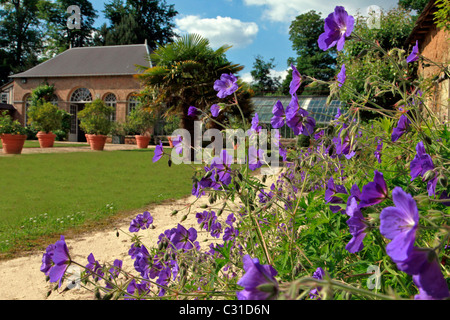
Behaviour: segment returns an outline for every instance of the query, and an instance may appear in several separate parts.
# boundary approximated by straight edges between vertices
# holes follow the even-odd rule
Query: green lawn
[[[77,147],[88,146],[88,144],[86,143],[58,143],[58,141],[55,141],[54,143],[54,147]],[[40,147],[39,142],[38,140],[26,140],[24,144],[24,148],[38,148]],[[0,139],[0,149],[2,148],[2,144]]]
[[[128,210],[138,209],[152,203],[158,203],[166,199],[179,198],[189,194],[192,188],[192,169],[185,165],[173,165],[169,168],[165,157],[156,163],[152,162],[153,150],[149,149],[106,152],[89,152],[54,154],[23,154],[18,157],[0,157],[1,172],[0,205],[0,253],[16,252],[43,246],[39,241],[43,238],[58,235],[69,229],[82,228],[88,223],[94,225],[106,218]]]

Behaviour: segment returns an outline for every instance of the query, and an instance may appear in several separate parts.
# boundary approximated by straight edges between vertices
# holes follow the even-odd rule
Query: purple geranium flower
[[[137,232],[142,229],[147,229],[153,222],[153,218],[148,211],[146,211],[142,214],[138,214],[136,218],[132,220],[130,224],[129,231],[132,232]]]
[[[304,135],[308,135],[313,134],[316,122],[314,118],[309,116],[309,113],[305,110],[299,107],[297,95],[293,95],[291,101],[289,105],[286,109],[286,123],[293,131],[294,135],[298,135],[302,134]]]
[[[420,141],[416,146],[416,154],[415,158],[411,161],[410,165],[410,169],[411,181],[412,181],[419,176],[419,175],[423,177],[423,176],[427,171],[432,170],[434,169],[434,165],[432,160],[430,156],[426,153],[424,145],[422,141]]]
[[[258,133],[260,132],[262,128],[259,124],[259,117],[257,113],[256,112],[252,119],[251,126],[251,127],[248,133],[250,135],[254,132]]]
[[[191,105],[188,109],[188,116],[191,117],[195,117],[198,113],[198,109],[196,107],[192,106]]]
[[[221,110],[221,107],[217,104],[213,104],[210,109],[211,113],[213,117],[217,117],[219,114]]]
[[[274,129],[276,129],[280,128],[284,126],[286,117],[284,108],[280,100],[278,100],[273,107],[272,112],[274,116],[273,116],[271,120],[271,124]]]
[[[335,12],[329,14],[329,15],[325,20],[325,24],[324,26],[325,32],[319,36],[318,41],[319,48],[325,51],[332,47],[336,45],[338,51],[341,51],[343,49],[345,42],[345,38],[350,36],[353,30],[354,26],[354,20],[353,16],[349,16],[345,9],[341,6],[337,6],[334,11]]]
[[[383,142],[381,141],[379,141],[377,147],[375,152],[374,150],[374,154],[379,164],[380,162],[381,164],[381,153],[383,146]]]
[[[225,149],[222,150],[219,156],[212,159],[210,169],[214,171],[212,175],[216,184],[220,182],[228,186],[231,182],[231,175],[229,169],[233,161],[233,156],[229,155]]]
[[[356,153],[356,152],[352,150],[351,140],[349,134],[346,134],[344,138],[340,138],[341,131],[345,128],[343,128],[339,131],[339,135],[338,137],[334,137],[332,140],[335,145],[336,149],[336,154],[339,155],[344,155],[347,159],[351,159]]]
[[[366,234],[367,225],[363,216],[358,206],[356,199],[352,197],[350,204],[346,210],[346,214],[351,217],[347,220],[347,225],[349,226],[350,234],[353,236],[349,243],[347,244],[346,249],[348,252],[353,253],[358,252],[362,250],[364,246],[363,244],[363,240]]]
[[[234,225],[233,224],[236,220],[236,219],[233,213],[232,213],[228,215],[225,223],[230,226]]]
[[[319,266],[313,274],[312,278],[319,280],[323,280],[323,279],[325,275],[325,271],[320,267]],[[316,299],[320,300],[319,293],[321,291],[322,287],[319,286],[311,290],[310,291],[310,299]]]
[[[339,193],[342,194],[347,194],[347,191],[344,186],[340,185],[336,185],[333,178],[331,177],[328,181],[327,185],[327,189],[325,191],[325,199],[327,203],[337,204],[344,203],[344,202],[340,197],[336,196],[335,195]],[[330,205],[330,210],[334,213],[338,212],[343,209],[339,206],[334,206]]]
[[[419,217],[417,206],[412,196],[404,192],[400,187],[395,187],[392,194],[395,207],[388,207],[383,209],[380,215],[380,233],[387,238],[392,240],[386,247],[387,254],[395,261],[403,261],[407,259],[415,241],[415,236],[418,225]]]
[[[279,290],[278,283],[274,277],[277,275],[277,271],[270,265],[261,265],[258,258],[253,259],[248,255],[243,256],[243,266],[245,273],[241,279],[236,283],[244,288],[244,290],[237,292],[237,296],[238,300],[269,300],[277,298]]]
[[[178,249],[191,250],[194,246],[194,242],[197,238],[197,233],[196,229],[192,227],[188,230],[183,226],[180,224],[177,225],[176,231],[171,237],[171,241],[175,246]]]
[[[236,229],[232,227],[226,227],[224,231],[223,240],[226,241],[232,241],[239,235],[239,231]]]
[[[413,62],[418,60],[419,51],[419,47],[418,42],[416,39],[416,43],[412,50],[411,54],[407,57],[406,62],[409,63]]]
[[[411,122],[407,117],[407,116],[403,114],[400,118],[397,124],[397,127],[394,128],[392,134],[391,138],[392,142],[396,142],[408,129]]]
[[[152,160],[153,162],[154,163],[161,159],[161,158],[163,154],[163,148],[162,141],[160,141],[160,144],[155,147],[154,155]]]
[[[61,236],[60,240],[56,242],[53,253],[52,260],[54,264],[52,268],[51,268],[49,272],[50,282],[54,282],[59,281],[59,287],[62,285],[63,277],[67,269],[71,262],[71,260],[65,240],[64,236]]]
[[[238,88],[237,79],[234,75],[230,73],[231,74],[222,74],[219,80],[216,80],[214,84],[214,90],[218,91],[217,96],[222,99],[234,93]]]
[[[337,76],[338,86],[341,87],[345,83],[346,77],[346,69],[345,64],[343,64],[340,71]]]
[[[382,173],[375,170],[374,178],[374,182],[369,182],[367,185],[363,186],[361,196],[361,201],[359,205],[361,208],[371,206],[377,204],[381,202],[388,197],[388,191],[387,186]]]
[[[361,191],[358,186],[357,184],[353,184],[350,190],[350,195],[348,198],[347,202],[347,206],[349,206],[351,201],[351,199],[355,198],[357,202],[360,202],[361,200]]]
[[[211,236],[216,237],[214,238],[219,238],[221,233],[222,233],[222,226],[220,222],[217,221],[211,225],[211,230],[210,232]]]
[[[127,300],[129,300],[133,298],[130,296],[135,296],[140,297],[145,295],[149,293],[150,291],[150,283],[146,281],[142,281],[141,283],[136,283],[136,280],[133,278],[129,284],[127,288],[127,294],[123,297]]]
[[[183,151],[183,145],[182,140],[183,137],[179,135],[177,137],[173,138],[172,139],[173,147],[174,147],[177,154],[181,155]]]
[[[49,273],[54,264],[52,259],[54,252],[55,246],[54,244],[50,244],[46,249],[46,251],[43,255],[42,260],[42,264],[40,268],[40,271],[44,273],[44,274],[48,276]]]
[[[407,259],[403,261],[395,261],[399,270],[413,276],[413,281],[419,289],[419,294],[415,296],[415,300],[440,300],[449,297],[450,294],[447,283],[441,271],[440,265],[435,251],[427,248],[419,248],[413,247],[411,250]]]
[[[95,258],[93,254],[94,253],[90,253],[87,259],[88,260],[88,264],[85,266],[87,275],[88,274],[92,274],[93,278],[96,280],[100,279],[99,278],[99,277],[103,277],[104,273],[103,272],[102,267],[98,261]]]
[[[291,63],[292,73],[292,79],[290,83],[290,88],[289,92],[291,95],[295,95],[297,91],[301,84],[302,78],[299,72],[296,67],[292,64]]]
[[[201,225],[200,226],[208,231],[212,230],[211,229],[211,226],[216,222],[217,218],[216,213],[213,211],[202,211],[204,212],[200,212],[196,213],[197,222]]]

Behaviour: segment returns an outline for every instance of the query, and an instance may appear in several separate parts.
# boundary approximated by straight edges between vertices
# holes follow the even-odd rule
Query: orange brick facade
[[[42,84],[46,83],[50,85],[54,85],[56,95],[58,99],[58,106],[68,112],[69,112],[71,96],[76,89],[81,88],[85,88],[89,90],[94,100],[98,98],[103,99],[110,93],[113,93],[117,98],[116,120],[120,122],[124,122],[126,118],[129,98],[134,94],[139,92],[141,87],[139,81],[131,76],[98,76],[94,77],[67,77],[49,78],[45,79],[41,78],[27,78],[24,84],[20,78],[14,79],[13,104],[16,109],[18,114],[17,118],[24,124],[25,105],[27,99],[30,95],[32,90]]]
[[[434,25],[432,25],[426,34],[424,40],[419,44],[419,48],[421,55],[434,62],[448,64],[450,60],[450,33],[440,29],[439,29]],[[439,117],[442,121],[448,121],[450,114],[449,106],[450,90],[449,92],[450,82],[448,79],[442,81],[434,82],[432,91],[429,97],[427,97],[431,108]],[[419,66],[419,74],[425,78],[432,79],[443,75],[436,66],[424,67],[423,64]]]

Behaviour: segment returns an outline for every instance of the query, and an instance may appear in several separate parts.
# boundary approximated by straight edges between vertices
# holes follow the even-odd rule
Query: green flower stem
[[[291,284],[298,286],[300,285],[315,286],[319,286],[323,288],[322,291],[326,287],[336,288],[342,290],[355,294],[379,299],[384,300],[394,300],[403,299],[399,297],[395,297],[382,294],[367,290],[354,287],[346,284],[339,281],[330,279],[328,280],[320,280],[310,277],[306,277],[308,278],[303,278],[295,281]]]

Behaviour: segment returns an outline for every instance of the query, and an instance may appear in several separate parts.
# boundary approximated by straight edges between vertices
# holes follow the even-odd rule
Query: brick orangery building
[[[139,72],[137,66],[152,67],[149,58],[149,47],[145,44],[135,45],[108,46],[96,47],[80,47],[72,48],[24,72],[10,76],[13,81],[1,88],[5,101],[16,109],[14,117],[26,126],[27,121],[27,112],[32,90],[42,84],[54,85],[55,95],[52,102],[72,115],[71,129],[69,135],[69,141],[85,141],[84,133],[80,128],[77,113],[84,108],[84,105],[98,98],[102,99],[116,110],[112,120],[121,122],[125,121],[127,114],[137,105],[135,96],[141,89],[139,81],[133,77]]]

